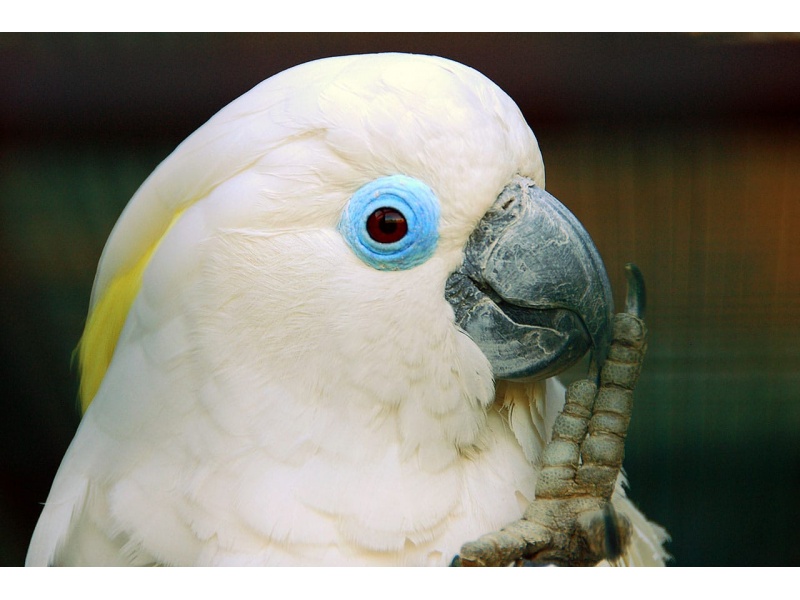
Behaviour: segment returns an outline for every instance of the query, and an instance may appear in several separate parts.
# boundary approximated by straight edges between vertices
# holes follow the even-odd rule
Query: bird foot
[[[615,511],[611,501],[624,457],[624,443],[632,411],[633,394],[646,350],[646,326],[639,316],[643,314],[644,286],[639,270],[631,264],[628,268],[628,300],[626,311],[614,316],[612,341],[607,358],[600,371],[599,386],[590,378],[573,383],[567,390],[565,407],[555,421],[552,439],[545,448],[534,500],[521,518],[502,529],[465,544],[453,561],[452,566],[503,566],[534,563],[564,566],[591,566],[607,559],[611,564],[622,556],[631,539],[631,524],[626,516]]]

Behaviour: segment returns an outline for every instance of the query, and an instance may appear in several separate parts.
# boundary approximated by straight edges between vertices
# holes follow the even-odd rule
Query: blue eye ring
[[[403,175],[393,175],[374,180],[358,189],[350,199],[339,222],[338,229],[352,250],[363,262],[379,270],[406,270],[423,263],[432,255],[437,246],[440,209],[439,202],[432,190],[419,180]],[[385,220],[388,215],[390,232],[388,236],[375,235],[376,219]],[[378,240],[382,238],[395,240],[388,242]]]

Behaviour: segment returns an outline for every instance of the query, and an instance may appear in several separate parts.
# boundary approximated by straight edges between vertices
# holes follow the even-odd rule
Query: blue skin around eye
[[[425,262],[435,251],[438,240],[438,229],[440,210],[438,199],[427,185],[413,178],[402,175],[393,175],[375,180],[363,186],[353,194],[340,220],[338,229],[355,254],[368,265],[379,270],[402,270],[409,269]],[[402,239],[389,244],[377,242],[369,236],[366,227],[368,217],[376,210],[385,206],[403,213],[409,230]]]

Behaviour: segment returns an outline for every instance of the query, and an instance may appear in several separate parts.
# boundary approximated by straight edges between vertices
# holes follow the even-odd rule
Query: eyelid
[[[366,264],[380,270],[405,270],[423,263],[432,255],[437,246],[440,209],[439,202],[432,190],[423,182],[404,175],[393,175],[371,181],[357,190],[350,199],[341,217],[338,228],[352,250]],[[393,208],[405,216],[407,227],[407,234],[393,243],[382,243],[372,239],[367,230],[367,219],[378,208]]]

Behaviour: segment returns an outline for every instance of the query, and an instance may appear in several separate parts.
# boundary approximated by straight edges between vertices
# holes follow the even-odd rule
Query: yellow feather
[[[113,357],[114,351],[131,306],[141,287],[144,272],[160,242],[184,211],[179,211],[173,218],[163,235],[146,251],[132,268],[114,277],[88,316],[84,331],[77,349],[79,361],[80,379],[79,393],[82,413],[85,413],[95,396],[100,386]]]

